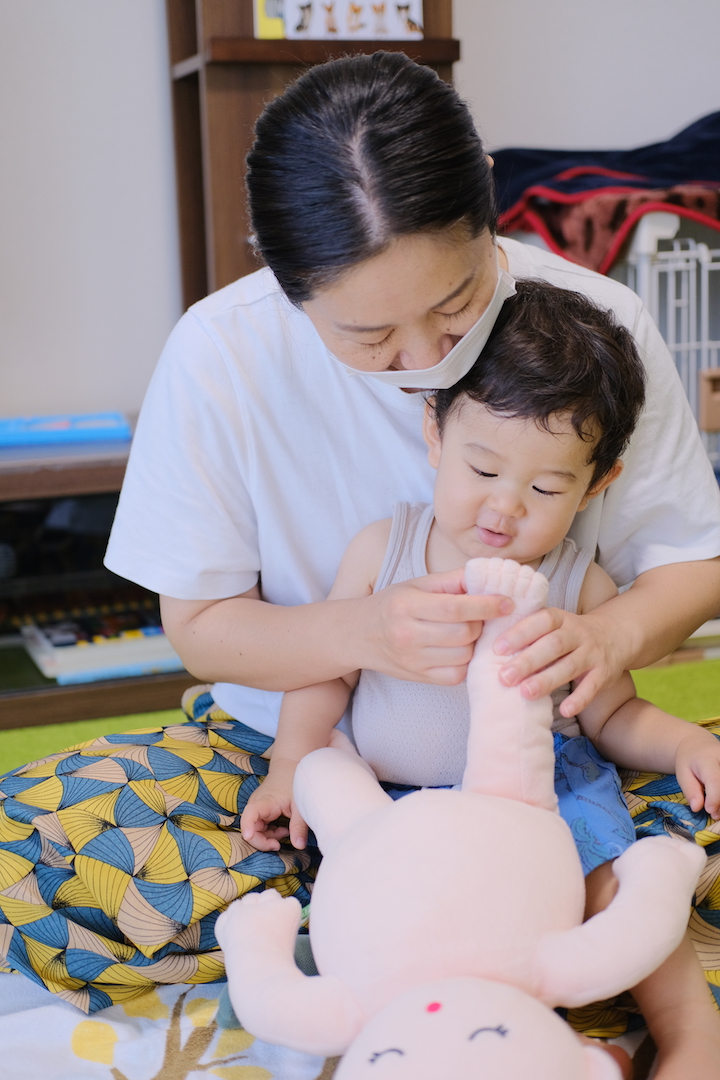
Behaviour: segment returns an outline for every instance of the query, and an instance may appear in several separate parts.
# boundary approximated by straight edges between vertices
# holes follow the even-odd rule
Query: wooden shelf
[[[120,490],[129,454],[130,442],[90,443],[52,447],[0,448],[0,501],[46,498],[116,492]]]
[[[452,77],[452,65],[460,56],[459,42],[452,37],[452,0],[423,0],[424,40],[262,40],[253,38],[253,0],[166,0],[171,64],[183,290],[186,307],[260,266],[251,244],[243,180],[246,156],[252,144],[254,123],[269,99],[313,64],[346,54],[368,54],[378,50],[403,51],[416,61],[431,66],[448,82]]]
[[[53,686],[0,693],[0,730],[30,726],[36,726],[117,715],[148,712],[179,707],[181,696],[185,689],[197,684],[197,680],[187,672],[119,679],[71,686]]]
[[[120,679],[69,686],[48,685],[0,692],[0,730],[26,726],[33,726],[180,707],[181,692],[198,681],[186,672]],[[129,442],[79,444],[54,447],[36,447],[0,450],[0,501],[9,501],[119,492],[122,483],[129,453]],[[104,587],[112,581],[123,582],[107,570],[79,573],[72,579],[67,575],[57,575],[57,579],[38,579],[37,585],[43,589]],[[2,595],[29,592],[28,582],[10,580],[3,583]]]
[[[238,37],[215,37],[210,40],[204,59],[206,63],[245,63],[310,65],[324,62],[335,57],[351,54],[370,54],[380,50],[395,52],[404,52],[412,58],[423,64],[441,64],[456,62],[460,56],[460,42],[454,39],[391,40],[262,40]]]

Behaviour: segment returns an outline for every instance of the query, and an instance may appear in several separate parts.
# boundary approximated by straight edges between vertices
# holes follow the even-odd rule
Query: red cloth
[[[514,206],[500,216],[499,231],[507,236],[518,230],[534,232],[540,235],[554,252],[572,261],[605,274],[621,255],[633,228],[642,215],[655,211],[671,212],[702,223],[720,231],[720,184],[703,182],[680,184],[668,188],[640,190],[618,184],[598,190],[567,193],[542,185],[528,188]]]

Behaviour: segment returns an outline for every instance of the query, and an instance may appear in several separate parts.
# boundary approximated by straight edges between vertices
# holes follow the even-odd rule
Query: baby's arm
[[[327,746],[334,730],[344,713],[359,675],[357,671],[336,679],[312,685],[285,693],[281,708],[276,739],[273,745],[268,776],[249,798],[241,819],[242,836],[260,850],[271,851],[279,849],[281,840],[287,837],[296,848],[305,848],[308,828],[293,804],[292,793],[295,770],[301,758],[314,750]],[[391,521],[380,521],[366,527],[351,542],[345,553],[328,599],[348,599],[371,595],[383,559],[389,536]],[[273,824],[281,815],[290,818],[289,827]]]
[[[675,773],[692,810],[697,812],[703,807],[713,817],[720,817],[720,742],[708,731],[667,713],[636,695],[636,690],[629,672],[625,672],[616,684],[598,695],[578,717],[581,730],[607,759],[622,767],[634,770]],[[595,564],[591,564],[580,596],[580,609],[585,612],[604,602],[617,592],[615,585],[604,571]]]

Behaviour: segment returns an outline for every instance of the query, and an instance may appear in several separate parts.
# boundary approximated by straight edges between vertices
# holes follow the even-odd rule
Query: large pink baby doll
[[[556,810],[551,699],[529,701],[499,683],[493,644],[508,622],[500,619],[485,627],[467,675],[472,717],[462,790],[421,790],[393,803],[368,766],[350,749],[324,748],[302,759],[294,782],[298,809],[315,833],[324,856],[312,897],[311,943],[320,976],[307,978],[295,965],[292,953],[300,919],[299,902],[270,890],[234,902],[217,922],[218,938],[225,952],[231,1001],[245,1028],[261,1039],[317,1054],[344,1055],[335,1080],[435,1080],[446,1075],[458,1080],[612,1080],[620,1075],[611,1057],[579,1039],[552,1010],[556,1005],[579,1006],[620,992],[651,973],[679,944],[686,927],[691,897],[705,856],[697,845],[671,838],[649,838],[632,846],[614,863],[620,889],[607,909],[583,924],[584,881],[571,832]],[[476,559],[466,565],[468,592],[510,595],[516,603],[512,621],[540,608],[547,600],[545,577],[508,559]],[[374,892],[356,887],[360,876],[378,883]],[[432,866],[432,879],[418,886],[417,873]],[[650,889],[663,896],[663,903],[645,904]]]

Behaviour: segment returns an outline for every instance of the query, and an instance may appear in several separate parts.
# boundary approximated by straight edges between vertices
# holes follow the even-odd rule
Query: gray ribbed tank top
[[[453,785],[460,783],[465,766],[469,719],[469,704],[466,684],[449,687],[398,680],[371,670],[363,670],[353,696],[352,711],[352,730],[359,751],[381,780],[421,786]],[[399,503],[395,506],[389,542],[375,588],[379,590],[391,584],[426,575],[426,546],[434,515],[432,505]],[[582,583],[593,556],[585,549],[578,550],[572,540],[566,539],[544,558],[539,569],[549,581],[549,605],[576,613]],[[577,722],[560,716],[557,706],[570,692],[570,684],[553,693],[554,715],[553,730],[570,735],[580,734]]]

